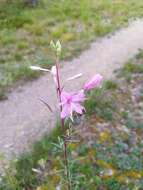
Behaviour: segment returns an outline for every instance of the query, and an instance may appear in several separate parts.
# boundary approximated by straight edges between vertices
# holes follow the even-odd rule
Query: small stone
[[[114,175],[115,173],[115,171],[114,170],[109,168],[110,169],[105,169],[105,170],[100,172],[100,175],[104,177],[109,177]]]
[[[140,101],[143,97],[143,93],[142,90],[143,92],[143,87],[140,85],[136,87],[132,90],[132,99],[135,103],[136,102]]]
[[[120,128],[121,131],[123,131],[128,134],[130,133],[130,130],[124,125],[123,124]]]

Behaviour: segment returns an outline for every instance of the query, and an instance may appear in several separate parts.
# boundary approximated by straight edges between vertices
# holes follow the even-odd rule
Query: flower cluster
[[[72,118],[72,116],[74,112],[80,114],[82,114],[85,109],[82,104],[86,99],[86,92],[94,88],[100,87],[102,82],[103,77],[99,74],[96,74],[92,79],[83,85],[83,89],[77,92],[66,92],[63,88],[60,93],[60,98],[61,114],[61,118],[63,119],[68,118]],[[58,79],[57,72],[57,67],[55,66],[52,67],[51,70],[45,69],[40,67],[32,66],[31,65],[31,69],[36,70],[46,71],[51,73],[53,77],[55,83],[57,88]],[[72,80],[81,76],[83,75],[81,73],[69,78],[68,80]]]
[[[61,99],[62,109],[63,107],[61,114],[61,118],[65,118],[72,117],[73,112],[75,112],[79,114],[82,114],[85,109],[82,105],[86,98],[85,97],[85,92],[97,87],[100,87],[102,80],[102,76],[98,74],[97,74],[88,82],[84,85],[83,89],[78,92],[71,92],[69,93],[65,91],[62,91],[61,95]]]

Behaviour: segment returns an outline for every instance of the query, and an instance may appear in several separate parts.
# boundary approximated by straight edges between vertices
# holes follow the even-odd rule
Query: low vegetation
[[[128,20],[134,18],[143,16],[143,0],[125,0],[127,1],[119,0],[79,0],[81,1],[73,0],[62,0],[64,1],[56,0],[41,0],[37,7],[30,7],[22,3],[22,1],[14,0],[10,3],[9,1],[3,0],[0,4],[0,81],[0,99],[6,98],[5,91],[18,81],[29,80],[39,76],[28,68],[31,64],[43,65],[48,68],[53,62],[53,56],[49,48],[50,39],[59,39],[66,48],[63,47],[64,51],[62,55],[62,59],[69,58],[74,55],[74,56],[78,55],[80,51],[88,46],[89,42],[99,37],[111,32],[128,23]]]
[[[143,105],[143,73],[142,69],[143,59],[143,53],[141,52],[121,69],[117,71],[117,80],[116,81],[109,80],[104,83],[102,88],[91,92],[88,96],[89,98],[85,104],[88,116],[79,118],[74,123],[74,134],[69,145],[68,151],[72,165],[71,170],[74,190],[84,189],[93,190],[99,189],[106,190],[141,190],[143,185],[143,156],[142,158],[143,150],[143,111],[142,113]],[[6,175],[2,177],[0,189],[3,190],[53,190],[60,185],[61,177],[60,172],[63,168],[60,158],[54,143],[57,143],[58,138],[61,134],[59,125],[54,132],[49,137],[45,137],[40,141],[35,144],[31,153],[26,153],[17,160],[13,162],[11,167],[6,170]],[[130,76],[130,80],[128,80],[128,73]]]

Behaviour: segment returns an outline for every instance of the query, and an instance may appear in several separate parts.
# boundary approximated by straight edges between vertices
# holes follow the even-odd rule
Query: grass
[[[96,113],[96,115],[102,117],[106,120],[108,121],[112,121],[113,119],[113,112],[115,111],[116,107],[116,106],[113,102],[114,97],[111,97],[109,93],[103,89],[98,89],[100,90],[96,90],[92,92],[89,96],[90,96],[90,100],[85,103],[86,108],[87,112],[87,115],[91,116],[89,115]],[[106,93],[106,97],[105,95]]]
[[[128,69],[131,75],[131,81],[126,81],[126,75],[122,75],[118,80],[111,80],[105,81],[101,89],[95,90],[88,94],[88,99],[85,104],[87,115],[84,124],[75,127],[75,131],[77,135],[79,142],[75,143],[70,143],[69,146],[70,163],[72,164],[71,171],[74,175],[73,176],[74,181],[73,188],[78,190],[82,189],[97,190],[95,189],[112,190],[140,190],[143,185],[143,161],[142,152],[143,144],[142,140],[143,136],[143,116],[141,104],[143,99],[134,100],[132,92],[134,88],[142,85],[143,90],[143,73],[136,69]],[[2,178],[0,188],[2,190],[36,190],[54,190],[59,184],[61,180],[61,176],[58,173],[51,176],[50,172],[60,171],[62,167],[61,158],[62,156],[60,152],[55,151],[55,147],[52,142],[56,143],[61,133],[58,125],[51,135],[43,138],[33,146],[33,150],[29,153],[20,156],[8,170],[7,168],[7,175]],[[131,61],[136,61],[136,65],[141,66],[143,57],[139,54],[136,59]],[[127,63],[123,69],[130,68]],[[33,168],[41,172],[41,173],[34,172]],[[140,95],[142,95],[142,91],[140,91]]]
[[[121,76],[125,77],[127,81],[131,81],[133,73],[135,75],[138,73],[142,74],[143,72],[143,52],[141,49],[140,51],[135,58],[132,59],[127,62],[129,63],[126,63],[124,67],[119,70],[121,71],[118,71],[118,76],[121,77]]]
[[[11,3],[3,0],[0,5],[0,52],[1,56],[0,61],[0,90],[5,94],[6,89],[12,86],[18,81],[26,78],[28,80],[35,77],[31,71],[28,71],[28,65],[39,64],[45,67],[50,67],[53,59],[54,59],[49,48],[50,39],[59,39],[62,43],[63,47],[66,47],[62,55],[61,59],[70,58],[79,54],[81,50],[86,48],[90,42],[101,36],[103,36],[128,23],[129,18],[141,17],[143,14],[143,4],[142,0],[112,1],[114,0],[81,0],[77,2],[76,0],[71,1],[71,0],[62,1],[56,0],[52,1],[48,0],[41,0],[37,7],[29,7],[25,5],[20,1],[15,0]],[[48,60],[46,61],[38,61],[41,60]],[[27,68],[25,73],[25,67]],[[18,75],[18,78],[14,77]]]
[[[89,98],[89,100],[85,102],[86,109],[87,111],[87,115],[89,116],[96,113],[96,116],[102,117],[104,120],[108,121],[112,121],[114,118],[113,113],[117,110],[117,106],[115,102],[116,97],[114,96],[115,90],[119,89],[118,88],[118,84],[114,81],[110,80],[108,80],[103,83],[103,87],[100,89],[93,90],[93,91],[89,93],[90,100]],[[112,92],[112,97],[111,94],[111,90]]]
[[[28,188],[36,188],[40,181],[37,181],[37,177],[33,171],[32,169],[37,167],[37,163],[40,167],[40,160],[42,163],[42,160],[47,161],[49,160],[47,159],[51,159],[52,151],[53,151],[53,147],[52,143],[56,143],[58,138],[61,134],[60,126],[57,125],[57,128],[54,129],[51,134],[43,137],[42,140],[39,141],[34,144],[33,149],[30,153],[26,153],[22,154],[18,160],[14,160],[11,163],[10,167],[6,169],[6,175],[3,182],[0,186],[0,189],[3,190],[13,190],[17,189],[18,190],[22,190],[23,188],[27,189]],[[48,156],[47,158],[47,154],[48,152]],[[15,172],[16,170],[16,174]]]

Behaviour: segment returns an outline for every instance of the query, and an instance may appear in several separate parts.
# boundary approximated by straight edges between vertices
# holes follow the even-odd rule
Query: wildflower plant
[[[59,145],[54,144],[56,148],[60,148],[63,152],[64,158],[64,173],[66,177],[65,183],[68,190],[72,190],[72,183],[76,183],[72,181],[72,176],[70,172],[70,164],[71,162],[73,166],[74,161],[68,159],[68,143],[70,143],[70,137],[72,132],[71,127],[76,116],[84,114],[86,111],[83,105],[87,98],[86,99],[87,92],[93,89],[101,86],[102,81],[103,77],[99,74],[96,74],[91,80],[84,84],[82,89],[78,91],[68,92],[65,90],[61,82],[60,64],[59,62],[62,49],[61,44],[58,40],[55,44],[52,40],[50,44],[50,45],[56,56],[56,62],[54,66],[52,66],[51,70],[43,68],[36,66],[29,67],[33,70],[37,70],[41,71],[48,72],[52,75],[56,90],[58,101],[58,105],[60,113],[60,119],[62,130],[62,139],[60,138],[58,139]],[[76,79],[82,76],[82,74],[80,73],[76,75],[67,79],[67,81]],[[46,102],[42,100],[44,104],[48,107],[51,112],[53,111],[50,105]],[[68,128],[65,126],[67,120],[69,125]]]

